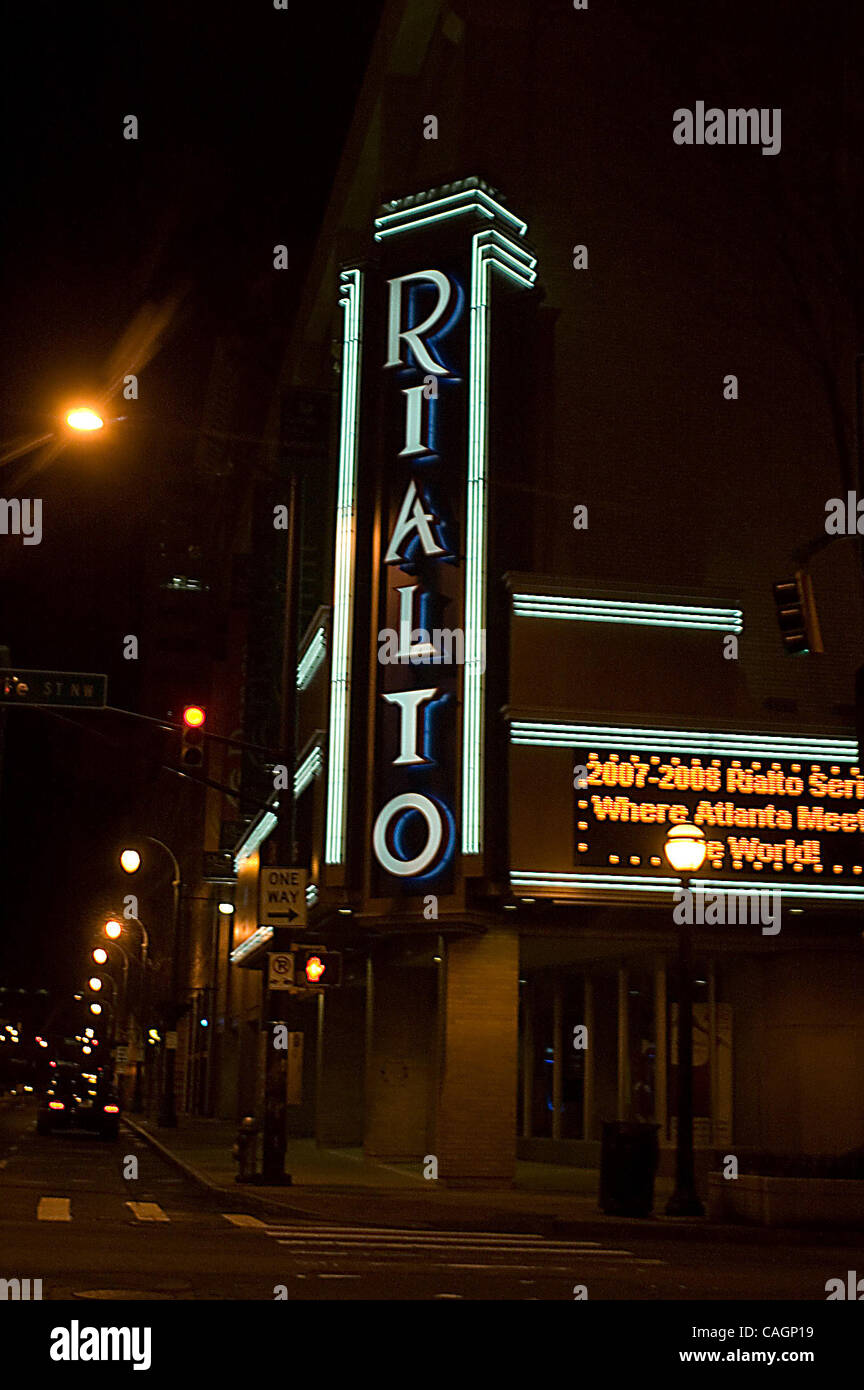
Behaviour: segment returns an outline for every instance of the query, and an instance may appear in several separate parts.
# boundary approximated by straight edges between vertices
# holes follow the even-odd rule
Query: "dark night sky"
[[[2,444],[52,429],[52,416],[68,397],[100,390],[122,335],[144,307],[176,297],[180,304],[156,354],[140,375],[141,405],[158,418],[198,424],[213,342],[218,334],[246,328],[260,300],[273,292],[272,246],[287,243],[290,265],[270,302],[287,331],[307,252],[311,249],[380,10],[380,4],[291,5],[288,12],[237,3],[157,4],[22,5],[6,20],[2,78],[4,223],[0,278],[3,317],[0,425]],[[183,463],[182,449],[130,447],[121,437],[67,450],[49,468],[12,491],[18,463],[0,472],[0,494],[42,497],[44,515],[52,518],[41,545],[24,547],[16,537],[0,537],[0,637],[21,666],[116,672],[118,640],[135,608],[139,554],[149,515]],[[16,712],[7,733],[0,828],[0,983],[67,983],[71,964],[63,944],[75,942],[101,865],[93,858],[113,808],[86,773],[87,745],[67,726],[34,712]],[[139,117],[138,142],[123,140],[123,116]],[[109,688],[110,703],[125,704],[122,668]]]

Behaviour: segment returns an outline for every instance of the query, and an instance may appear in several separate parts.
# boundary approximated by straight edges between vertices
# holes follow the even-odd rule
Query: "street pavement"
[[[0,1278],[42,1279],[42,1299],[288,1300],[574,1300],[584,1287],[589,1300],[768,1299],[825,1300],[825,1280],[845,1274],[856,1254],[849,1246],[730,1240],[703,1231],[699,1239],[686,1239],[686,1232],[642,1231],[638,1239],[623,1239],[621,1226],[558,1237],[522,1230],[446,1228],[439,1224],[395,1224],[368,1216],[364,1223],[331,1218],[307,1219],[238,1185],[207,1188],[162,1156],[141,1133],[124,1128],[117,1144],[83,1133],[36,1136],[34,1102],[0,1109]]]

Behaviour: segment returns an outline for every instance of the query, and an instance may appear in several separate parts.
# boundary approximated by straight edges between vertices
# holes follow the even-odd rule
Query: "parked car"
[[[84,1079],[84,1084],[79,1089],[79,1099],[76,1105],[75,1122],[78,1127],[98,1132],[103,1139],[112,1141],[118,1139],[119,1129],[120,1107],[117,1090],[112,1084],[100,1078],[95,1078],[91,1076]]]
[[[113,1085],[98,1073],[68,1072],[64,1070],[54,1077],[40,1103],[37,1115],[37,1134],[46,1135],[60,1129],[83,1129],[97,1132],[104,1140],[115,1141],[119,1133],[120,1108],[118,1095]]]
[[[40,1100],[37,1116],[37,1133],[41,1135],[48,1134],[57,1129],[67,1129],[71,1127],[75,1110],[78,1100],[78,1074],[63,1071],[53,1077],[44,1095]]]

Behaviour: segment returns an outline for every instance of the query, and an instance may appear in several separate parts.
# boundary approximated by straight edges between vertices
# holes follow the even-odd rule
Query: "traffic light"
[[[296,985],[321,988],[341,985],[342,973],[342,952],[325,950],[321,947],[307,947],[294,950],[295,965],[294,978]]]
[[[806,570],[798,570],[793,580],[773,584],[773,595],[784,649],[788,655],[795,655],[824,652],[810,576]]]
[[[183,725],[181,755],[181,765],[188,768],[200,768],[203,763],[203,743],[204,739],[203,728],[206,718],[206,711],[199,705],[187,705],[183,711]]]

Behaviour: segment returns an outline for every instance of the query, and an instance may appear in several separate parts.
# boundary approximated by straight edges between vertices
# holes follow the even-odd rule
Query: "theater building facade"
[[[527,36],[527,10],[519,5],[429,8],[423,23],[388,5],[307,286],[305,308],[283,370],[285,389],[324,389],[338,367],[329,455],[328,581],[298,652],[297,840],[309,874],[309,923],[295,938],[344,951],[344,984],[293,1006],[305,1038],[302,1098],[291,1107],[291,1132],[363,1149],[371,1159],[424,1163],[433,1155],[443,1183],[510,1184],[518,1157],[596,1167],[604,1120],[641,1119],[658,1124],[664,1165],[675,1143],[678,880],[663,852],[670,827],[693,820],[706,834],[707,859],[695,879],[694,1084],[697,1147],[705,1167],[715,1152],[843,1153],[864,1145],[864,1103],[857,1080],[864,1041],[864,782],[851,703],[861,596],[856,554],[836,546],[814,572],[827,653],[792,660],[782,652],[770,590],[842,481],[799,472],[799,487],[779,502],[751,404],[724,402],[720,361],[752,363],[746,329],[703,284],[673,233],[652,286],[636,285],[621,235],[598,283],[576,268],[577,223],[591,225],[599,260],[623,209],[616,192],[600,217],[577,202],[599,183],[591,154],[541,150],[551,98],[525,73],[523,120],[542,156],[532,161],[508,124],[483,120],[504,99],[492,54],[515,53]],[[232,951],[244,1019],[255,1032],[267,940],[257,916],[256,883],[273,819],[262,812],[237,847],[238,895]],[[780,347],[771,362],[789,395],[767,407],[780,432],[822,428],[802,421],[816,386]],[[425,142],[423,118],[467,89],[480,92],[478,122]],[[724,352],[706,364],[692,362],[692,302]],[[530,34],[555,68],[553,29]]]

